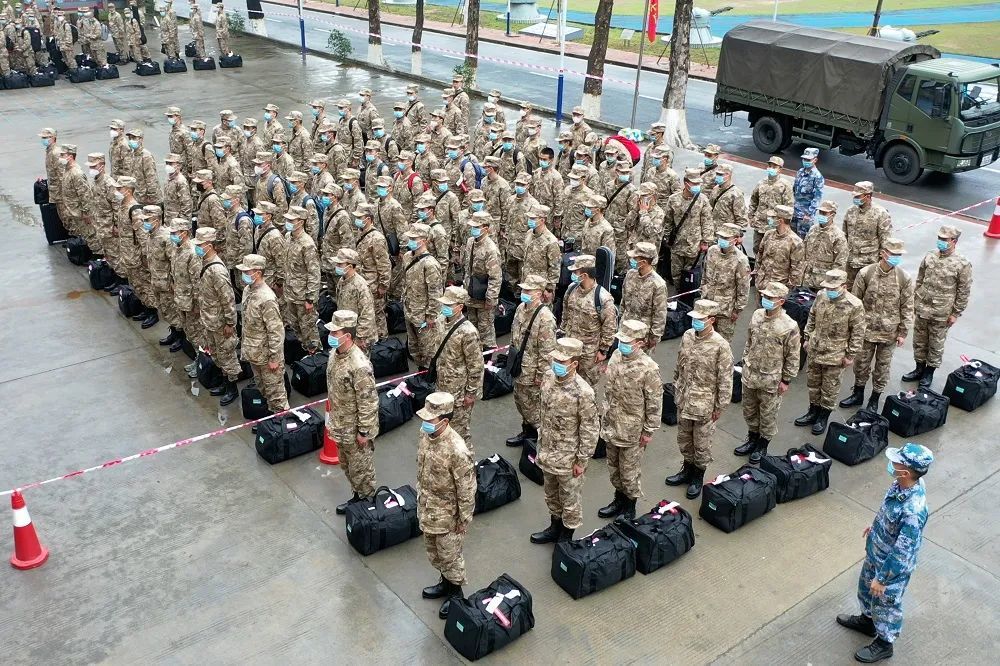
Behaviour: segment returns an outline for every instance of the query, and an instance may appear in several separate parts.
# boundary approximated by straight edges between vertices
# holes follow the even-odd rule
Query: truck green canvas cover
[[[931,46],[835,32],[764,20],[757,20],[742,24],[727,32],[723,40],[717,77],[718,86],[736,88],[816,107],[874,122],[878,120],[882,107],[884,89],[897,69],[914,62],[940,57],[939,51]]]

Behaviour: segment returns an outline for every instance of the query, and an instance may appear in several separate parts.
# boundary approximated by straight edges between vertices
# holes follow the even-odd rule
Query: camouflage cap
[[[365,203],[357,206],[352,214],[356,218],[372,217],[375,212],[375,206],[369,203]]]
[[[589,171],[585,165],[576,164],[572,167],[570,172],[570,176],[579,179],[585,178],[589,175]]]
[[[768,160],[768,164],[777,165],[779,168],[784,166],[784,161],[781,157],[776,155],[772,155]]]
[[[364,87],[359,90],[359,95],[370,96],[372,95],[372,91],[369,87]]]
[[[460,137],[452,136],[447,139],[445,144],[446,148],[453,149],[457,149],[461,147],[463,143],[459,138]]]
[[[377,152],[381,150],[381,144],[378,140],[370,139],[365,144],[364,149],[367,151],[375,151]]]
[[[950,225],[942,225],[939,229],[937,236],[944,239],[958,239],[962,233],[956,226]]]
[[[252,160],[254,164],[268,164],[272,163],[274,156],[273,152],[265,151],[258,151],[255,155],[254,159]]]
[[[635,244],[632,249],[628,250],[626,254],[631,258],[645,258],[651,262],[656,260],[658,254],[656,246],[652,243],[643,241]]]
[[[391,187],[393,183],[393,180],[390,176],[384,175],[378,177],[375,182],[376,186],[381,187]]]
[[[268,214],[273,215],[278,212],[278,208],[274,203],[267,201],[257,201],[254,207],[254,212],[258,212],[262,214]]]
[[[568,268],[570,271],[574,271],[588,269],[596,267],[596,258],[594,255],[584,254],[580,254],[572,258],[571,262]]]
[[[501,166],[501,162],[499,157],[491,155],[485,158],[483,162],[484,166],[492,168],[497,169]]]
[[[447,181],[449,177],[447,171],[443,169],[437,168],[439,169],[433,169],[430,173],[431,179],[437,182],[443,182]]]
[[[716,172],[722,174],[732,174],[733,168],[730,164],[719,164],[716,168]]]
[[[644,340],[648,337],[649,329],[648,325],[641,321],[633,319],[625,319],[620,322],[619,329],[614,336],[622,342],[629,343],[638,340]]]
[[[684,171],[684,180],[688,182],[701,182],[701,170],[698,168],[686,168]]]
[[[344,182],[348,181],[357,180],[360,178],[360,170],[353,168],[342,169],[341,176],[341,181]]]
[[[824,288],[831,289],[839,287],[847,282],[847,273],[841,269],[832,269],[825,272],[825,280],[820,284]]]
[[[385,125],[384,119],[380,117],[376,117],[371,120],[371,129],[384,129]]]
[[[891,447],[887,448],[885,452],[886,457],[892,462],[906,466],[921,474],[926,473],[934,460],[933,453],[925,446],[910,442],[899,448]]]
[[[874,189],[873,183],[869,181],[861,181],[855,183],[853,189],[853,194],[855,195],[872,194]]]
[[[468,199],[469,197],[470,202],[485,202],[485,197],[484,192],[480,189],[473,189],[469,191]]]
[[[793,216],[793,209],[791,206],[783,205],[777,205],[773,207],[775,215],[778,219],[785,220],[791,220]]]
[[[666,128],[666,123],[662,122],[652,122],[650,132],[653,133],[660,133],[665,132]]]
[[[497,109],[497,105],[491,102],[486,102],[483,106],[483,115],[495,115]]]
[[[317,99],[313,99],[309,104],[310,107],[325,109],[326,104],[325,100]]]
[[[352,102],[347,98],[341,98],[337,100],[336,105],[339,109],[350,109],[352,106]]]
[[[191,130],[206,130],[206,122],[199,120],[193,120],[188,123],[188,128]]]
[[[334,122],[327,118],[322,121],[318,129],[319,132],[323,134],[332,134],[336,135],[338,132],[338,125]]]
[[[208,181],[213,181],[214,177],[213,171],[209,169],[200,169],[195,172],[192,177],[192,182],[198,183]]]
[[[652,181],[646,181],[638,186],[638,194],[643,196],[654,195],[658,194],[658,189],[656,183]]]
[[[717,230],[717,236],[724,238],[736,238],[742,236],[744,232],[743,228],[737,224],[729,222],[727,222],[720,225]]]
[[[191,232],[192,224],[190,220],[182,218],[174,218],[170,220],[169,230],[173,232],[182,232],[180,231]]]
[[[898,238],[888,238],[883,242],[883,247],[890,255],[901,255],[906,253],[904,243],[904,241]]]
[[[570,361],[579,358],[583,352],[583,344],[579,339],[572,337],[563,337],[556,340],[554,349],[549,353],[549,357],[561,361]]]
[[[838,209],[837,204],[831,200],[822,200],[818,207],[818,211],[829,212],[836,213]]]
[[[164,163],[169,164],[178,164],[183,161],[180,155],[173,153],[168,153],[164,158]]]
[[[176,106],[168,106],[164,115],[167,116],[176,116],[181,115],[181,108]]]
[[[292,110],[289,114],[285,116],[285,119],[291,121],[296,120],[300,121],[304,118],[302,112],[297,110]]]
[[[112,119],[109,124],[109,128],[114,129],[121,130],[125,128],[125,122],[119,119]]]
[[[522,100],[519,104],[520,108],[530,110],[534,108],[531,102],[526,100]]]
[[[393,105],[393,109],[396,110],[405,110],[407,106],[407,102],[400,101],[396,101]]]
[[[150,217],[157,219],[161,219],[163,215],[163,211],[159,205],[146,205],[141,209],[148,219]]]
[[[245,187],[240,185],[228,185],[221,194],[222,199],[230,200],[235,199],[242,199],[246,191]]]
[[[430,234],[430,228],[428,225],[421,223],[412,223],[404,233],[404,236],[411,239],[426,239]]]
[[[117,187],[119,187],[135,189],[137,182],[135,178],[131,176],[117,176]]]
[[[578,159],[590,159],[592,156],[591,152],[585,147],[581,147],[576,149],[574,153],[574,157]]]
[[[304,183],[310,178],[306,173],[299,171],[292,171],[287,177],[288,181],[299,183]]]
[[[257,254],[247,254],[241,262],[234,267],[239,271],[260,270],[265,270],[267,263],[266,259],[264,256]]]
[[[201,245],[205,243],[213,243],[217,241],[217,232],[215,228],[209,227],[199,227],[192,242],[196,245]]]
[[[527,274],[524,278],[518,285],[522,290],[535,291],[542,291],[546,290],[548,285],[545,277],[537,274]]]
[[[530,209],[529,214],[530,217],[540,217],[544,219],[548,219],[551,214],[551,209],[549,206],[542,204],[536,204]]]
[[[232,110],[228,109],[222,109],[219,114],[222,119],[225,119],[232,116],[235,116],[235,114]]]
[[[93,153],[87,153],[87,159],[88,163],[106,162],[105,154],[99,152],[95,152]]]
[[[760,292],[761,296],[766,296],[770,298],[785,299],[788,294],[788,288],[782,283],[773,281],[768,283]]]
[[[354,249],[345,247],[341,247],[337,252],[333,259],[334,264],[347,264],[356,265],[360,263],[360,258],[358,252]]]
[[[559,133],[558,137],[558,141],[562,142],[563,141],[572,141],[572,131],[564,130]]]
[[[516,137],[516,132],[512,129],[506,129],[501,132],[500,139],[507,139],[514,140]]]
[[[585,205],[591,208],[595,208],[603,210],[607,207],[607,199],[603,196],[595,193],[590,195],[588,199],[586,200]]]
[[[338,199],[338,200],[342,198],[344,193],[343,189],[340,185],[331,182],[326,185],[321,189],[321,193],[329,195],[334,198]]]
[[[524,185],[530,185],[532,181],[532,177],[529,173],[525,172],[519,172],[516,176],[513,183]]]
[[[716,144],[707,144],[703,150],[703,154],[716,155],[721,154],[721,148]]]
[[[498,98],[502,97],[502,93],[499,89],[495,88],[490,90],[488,94],[489,96],[493,96]]]
[[[414,138],[415,143],[425,143],[430,141],[431,139],[430,135],[426,133],[419,133]]]
[[[325,324],[325,328],[330,331],[337,331],[348,328],[356,328],[358,324],[358,314],[351,310],[343,309],[334,312],[330,322]]]
[[[283,218],[290,220],[304,220],[308,218],[309,213],[303,206],[290,206],[287,212],[283,214]]]
[[[574,106],[571,111],[571,115],[586,115],[582,106]]]
[[[464,82],[465,78],[464,75],[455,73],[457,74],[453,74],[452,81],[453,83],[458,82]]]
[[[242,124],[244,128],[250,127],[253,128],[258,128],[258,120],[255,118],[245,118]]]
[[[39,137],[53,137],[57,135],[55,129],[46,127],[41,130],[38,134]]]
[[[77,145],[73,144],[62,144],[59,148],[59,152],[63,154],[69,154],[75,156],[77,153]]]
[[[267,103],[263,108],[263,110],[272,112],[276,112],[279,111],[279,107],[276,105],[272,103]]]
[[[700,299],[695,301],[694,308],[689,314],[690,317],[698,319],[703,319],[717,316],[719,311],[719,306],[717,302],[706,299]]]
[[[140,138],[144,137],[144,131],[140,128],[134,128],[127,130],[125,134],[129,137]]]
[[[433,194],[429,191],[417,198],[414,202],[414,207],[418,209],[434,209],[436,206],[436,200]]]
[[[452,88],[444,88],[441,93],[442,99],[446,99],[454,97],[456,91]]]
[[[287,144],[287,140],[285,134],[280,131],[275,131],[272,136],[272,144]]]
[[[622,173],[629,173],[632,171],[633,167],[630,160],[628,161],[622,161],[620,160],[616,162],[615,168],[617,172]]]
[[[445,288],[441,296],[435,298],[439,302],[448,305],[465,305],[469,299],[469,295],[465,288],[458,286],[450,286]]]
[[[433,109],[430,113],[431,116],[441,119],[445,118],[446,114],[443,109]]]
[[[412,83],[406,85],[405,90],[406,93],[417,93],[420,87],[416,84],[412,84]]]
[[[399,153],[398,158],[401,161],[412,162],[415,156],[413,152],[409,150],[404,150]]]
[[[313,163],[319,163],[324,164],[328,163],[329,159],[328,155],[324,153],[314,153],[309,160]]]
[[[455,406],[455,398],[451,393],[443,392],[435,392],[428,395],[425,400],[425,406],[416,411],[416,416],[425,421],[429,421],[439,417],[445,416],[453,413]]]
[[[485,211],[476,211],[467,219],[466,224],[471,227],[475,227],[488,226],[492,225],[493,220],[491,214]]]

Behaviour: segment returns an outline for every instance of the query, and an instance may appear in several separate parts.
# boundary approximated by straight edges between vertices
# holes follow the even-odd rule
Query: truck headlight
[[[972,160],[970,159],[963,159],[958,161],[957,166],[960,167],[964,167],[971,166],[972,164]]]

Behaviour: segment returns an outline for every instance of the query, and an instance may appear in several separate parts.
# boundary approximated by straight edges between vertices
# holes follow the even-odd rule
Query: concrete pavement
[[[358,662],[456,663],[460,660],[444,641],[436,603],[420,600],[420,588],[436,579],[419,539],[364,559],[352,551],[333,507],[350,492],[340,469],[321,467],[311,455],[270,468],[255,456],[250,433],[245,431],[26,493],[31,516],[52,557],[44,567],[27,573],[0,568],[6,603],[0,611],[0,644],[11,663],[301,663]],[[115,116],[146,130],[146,145],[160,161],[168,149],[164,107],[180,103],[187,119],[213,120],[221,107],[257,117],[267,101],[291,111],[317,95],[335,99],[368,84],[376,90],[383,114],[403,95],[404,79],[300,55],[278,44],[237,37],[246,68],[141,79],[127,72],[119,82],[1,93],[7,158],[0,167],[0,259],[7,269],[0,285],[0,402],[7,407],[7,435],[0,443],[0,490],[218,428],[220,412],[206,391],[193,398],[179,358],[155,345],[163,326],[144,331],[118,315],[112,299],[89,290],[85,271],[67,263],[62,248],[46,246],[29,190],[44,164],[36,133],[43,125],[59,128],[61,141],[77,143],[81,154],[107,148],[106,123]],[[640,575],[602,593],[574,602],[549,578],[550,548],[530,545],[526,536],[547,521],[541,489],[522,479],[522,499],[474,520],[466,548],[471,592],[506,571],[532,590],[537,624],[533,632],[489,660],[494,663],[847,663],[862,640],[833,624],[835,613],[855,610],[853,596],[863,551],[862,529],[869,524],[889,481],[880,459],[850,469],[835,462],[829,491],[779,508],[729,536],[695,518],[696,547],[677,562],[649,577]],[[932,512],[923,553],[907,597],[907,625],[897,646],[897,662],[985,664],[995,661],[1000,590],[1000,529],[993,518],[999,469],[992,436],[1000,417],[995,401],[971,415],[952,409],[945,427],[917,439],[933,449],[938,459],[926,480]],[[958,219],[964,234],[958,248],[972,260],[976,277],[970,308],[951,334],[937,390],[963,354],[998,364],[997,316],[990,306],[998,244],[982,239],[982,226]],[[658,431],[644,463],[644,508],[663,498],[677,499],[694,514],[698,507],[661,483],[680,464],[673,427]],[[472,428],[477,458],[496,452],[517,460],[501,441],[520,424],[510,397],[477,405]],[[416,420],[378,440],[376,458],[380,484],[414,483]],[[721,419],[709,475],[734,470],[742,461],[729,453],[746,434],[738,406],[731,406]],[[816,439],[790,424],[805,408],[805,380],[798,378],[780,413],[775,451]],[[611,495],[604,462],[593,461],[586,476],[584,533],[602,525],[595,512]],[[909,245],[904,267],[914,273],[923,251],[932,248],[939,219],[899,232]],[[928,213],[888,201],[897,229],[925,221]],[[673,373],[678,343],[669,340],[655,351],[665,379]],[[904,388],[896,378],[912,366],[909,345],[895,354],[890,391]],[[735,181],[748,192],[761,175],[759,169],[736,164]],[[850,194],[834,189],[829,195],[845,210]],[[734,349],[741,350],[749,309],[740,323]],[[681,152],[678,166],[697,164],[699,155]],[[238,407],[222,414],[229,424],[240,420]]]

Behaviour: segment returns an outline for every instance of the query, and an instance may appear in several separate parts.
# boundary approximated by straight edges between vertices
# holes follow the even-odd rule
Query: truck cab
[[[912,64],[896,74],[894,81],[895,87],[885,104],[882,126],[882,141],[873,146],[876,165],[882,167],[891,180],[906,184],[914,182],[924,169],[951,173],[972,170],[997,161],[1000,141],[1000,66],[969,61],[948,59],[935,59]]]

